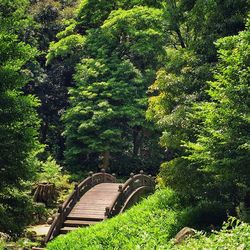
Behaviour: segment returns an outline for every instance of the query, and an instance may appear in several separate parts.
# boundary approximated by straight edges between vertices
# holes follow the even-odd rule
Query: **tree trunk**
[[[133,154],[134,156],[138,156],[139,152],[143,139],[144,136],[143,131],[140,127],[139,129],[137,128],[138,129],[135,128],[133,132]]]
[[[181,34],[179,27],[177,27],[175,31],[176,31],[178,38],[182,48],[186,48],[186,46],[184,42],[184,40]]]
[[[99,158],[100,158],[99,168],[102,169],[103,169],[107,170],[110,164],[110,152],[108,151],[103,152],[101,153]]]
[[[34,196],[33,198],[35,202],[41,202],[46,204],[47,205],[52,202],[55,201],[56,197],[56,194],[55,185],[50,183],[39,183],[35,191]]]

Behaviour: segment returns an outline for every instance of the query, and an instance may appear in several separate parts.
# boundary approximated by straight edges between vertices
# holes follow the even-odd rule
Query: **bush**
[[[47,160],[48,161],[43,162],[39,162],[38,164],[40,168],[40,171],[37,176],[37,181],[42,182],[47,182],[55,185],[56,189],[59,194],[58,202],[64,201],[67,196],[72,189],[73,189],[73,185],[69,182],[70,177],[67,173],[63,173],[62,169],[50,155]]]
[[[179,215],[179,220],[183,221],[183,225],[187,226],[192,227],[198,230],[203,230],[210,231],[213,229],[218,228],[216,229],[221,228],[222,225],[225,220],[227,220],[227,206],[218,202],[212,202],[205,201],[201,202],[197,205],[193,207],[188,207],[184,209],[183,210]]]
[[[250,225],[236,220],[235,218],[231,218],[224,225],[220,232],[213,232],[209,237],[205,234],[199,233],[196,238],[191,238],[182,244],[177,246],[173,246],[172,249],[194,250],[197,249],[203,250],[208,249],[219,249],[223,250],[240,249],[250,249]]]
[[[31,197],[24,192],[14,188],[5,188],[4,192],[0,193],[0,231],[13,235],[20,234],[23,230],[25,226],[29,224],[32,220],[33,207]]]

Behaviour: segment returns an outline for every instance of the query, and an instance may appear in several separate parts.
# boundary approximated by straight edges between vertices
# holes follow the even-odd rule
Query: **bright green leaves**
[[[129,61],[125,61],[121,62],[115,66],[103,60],[91,59],[84,59],[78,64],[76,73],[74,78],[76,82],[76,87],[70,90],[71,98],[71,105],[64,117],[66,124],[66,129],[65,134],[67,139],[66,144],[69,149],[77,145],[76,141],[79,141],[79,145],[86,145],[78,149],[79,154],[98,152],[100,153],[105,151],[116,152],[122,150],[124,146],[123,139],[124,135],[124,128],[128,126],[127,122],[132,119],[131,116],[139,112],[136,109],[136,85],[140,78],[140,76]],[[120,73],[124,68],[124,76],[122,80]]]
[[[200,99],[203,94],[202,90],[207,86],[205,81],[209,78],[208,67],[205,65],[200,66],[200,59],[193,53],[184,49],[178,51],[171,49],[167,49],[167,62],[165,68],[162,68],[157,74],[157,78],[154,84],[150,87],[149,91],[153,93],[157,93],[157,95],[150,97],[149,102],[148,118],[155,121],[160,128],[164,130],[161,140],[161,144],[171,150],[180,150],[184,140],[192,139],[195,131],[195,121],[190,117],[189,113],[192,112],[192,107],[194,102]],[[201,75],[203,78],[201,81]]]
[[[219,53],[220,60],[215,75],[215,81],[209,83],[210,87],[209,94],[213,102],[201,106],[200,112],[202,112],[204,121],[196,143],[186,145],[192,154],[188,158],[193,162],[199,163],[199,169],[213,174],[215,180],[213,184],[218,186],[218,191],[223,198],[232,202],[238,202],[244,194],[245,190],[241,190],[242,185],[249,188],[248,184],[250,179],[249,170],[249,149],[248,145],[250,140],[249,136],[250,124],[249,122],[250,114],[249,84],[250,80],[250,32],[247,30],[234,37],[227,37],[218,41]]]
[[[81,2],[78,12],[77,19],[78,23],[80,23],[82,29],[85,31],[92,28],[98,28],[102,23],[108,16],[113,9],[115,8],[115,2],[117,1],[111,0],[113,1],[107,0],[103,1],[95,0],[85,0]]]
[[[210,11],[215,8],[217,13],[223,5],[215,1],[196,1],[189,13],[183,13],[191,18],[187,20],[183,19],[180,22],[181,32],[185,25],[192,27],[190,32],[191,38],[186,48],[167,49],[167,59],[164,67],[158,71],[156,80],[149,90],[153,96],[149,98],[149,108],[147,112],[148,118],[156,123],[162,131],[160,142],[163,147],[167,149],[170,160],[162,165],[160,175],[165,183],[173,188],[185,199],[189,200],[209,199],[214,200],[223,199],[230,202],[238,200],[242,191],[237,193],[238,186],[247,186],[246,181],[250,177],[246,170],[249,163],[248,157],[249,139],[246,134],[249,129],[249,64],[249,32],[242,33],[238,36],[225,38],[218,41],[220,62],[217,66],[213,82],[211,72],[214,66],[210,60],[215,60],[215,49],[212,43],[216,37],[223,36],[224,32],[233,32],[236,28],[240,29],[240,20],[244,14],[244,7],[241,13],[235,14],[239,6],[236,6],[230,17],[235,25],[231,30],[223,31],[215,30],[211,32],[209,28],[219,25],[226,26],[227,22],[222,23],[216,22],[210,17],[215,15]],[[228,5],[217,18],[221,20],[232,3],[228,3]],[[206,18],[205,27],[203,21],[197,21]],[[173,4],[173,9],[179,6]],[[239,19],[233,18],[239,14]],[[199,12],[206,12],[205,16]],[[193,18],[196,20],[193,24]],[[191,33],[195,30],[195,34]]]
[[[96,0],[84,0],[83,2],[82,0],[78,10],[77,16],[77,20],[82,30],[85,34],[86,30],[99,28],[103,23],[109,16],[112,11],[119,10],[117,11],[124,10],[129,10],[136,6],[149,6],[153,7],[160,8],[161,4],[161,1],[143,0],[132,0],[134,1],[122,0],[118,1],[112,0],[104,0],[100,1]]]
[[[3,90],[14,89],[20,87],[20,88],[24,86],[27,81],[31,77],[31,73],[25,66],[29,61],[33,60],[37,52],[35,49],[24,43],[19,41],[17,36],[0,30],[0,78],[2,79],[2,83],[0,87],[0,90],[5,91]]]
[[[81,58],[75,68],[74,78],[75,86],[69,90],[70,98],[70,106],[64,115],[66,143],[66,160],[69,166],[81,166],[80,159],[87,155],[96,154],[100,156],[103,152],[121,155],[133,151],[136,158],[139,150],[143,148],[144,128],[148,126],[145,120],[145,112],[147,105],[146,90],[154,79],[156,70],[161,63],[160,58],[164,56],[163,48],[166,38],[162,27],[163,17],[161,10],[144,6],[133,6],[122,9],[117,9],[117,5],[123,2],[83,1],[80,7],[76,23],[69,31],[78,30],[85,34],[84,47],[81,52],[68,48],[64,50],[71,56]],[[51,47],[55,46],[55,53],[60,56],[60,50],[64,45],[67,39],[76,35],[69,35]]]
[[[159,63],[157,61],[159,56],[163,56],[164,52],[162,48],[166,41],[162,26],[163,18],[161,10],[147,7],[135,7],[129,10],[122,10],[120,9],[112,12],[108,18],[101,27],[104,34],[109,37],[109,41],[115,44],[113,48],[118,55],[123,56],[130,59],[138,68],[143,69],[153,67]]]
[[[52,42],[50,45],[49,53],[47,55],[47,64],[50,64],[53,59],[58,58],[63,58],[71,56],[76,54],[77,55],[79,56],[78,53],[82,53],[83,47],[84,49],[85,37],[82,36],[78,34],[72,34],[62,39],[58,42]]]

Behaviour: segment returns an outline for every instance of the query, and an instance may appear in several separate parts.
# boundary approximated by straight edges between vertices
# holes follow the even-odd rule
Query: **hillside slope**
[[[143,249],[143,250],[160,249],[229,249],[250,249],[250,224],[242,223],[232,230],[227,230],[227,224],[225,224],[221,232],[215,232],[208,236],[198,232],[195,238],[188,240],[180,245],[174,245],[174,241],[171,240],[180,229],[185,226],[189,226],[195,224],[193,215],[194,210],[180,208],[173,192],[167,189],[157,191],[152,195],[126,212],[111,219],[87,228],[82,228],[67,234],[58,236],[55,240],[49,243],[47,247],[48,250],[76,250],[87,249],[91,250],[112,249],[124,249],[128,250]]]

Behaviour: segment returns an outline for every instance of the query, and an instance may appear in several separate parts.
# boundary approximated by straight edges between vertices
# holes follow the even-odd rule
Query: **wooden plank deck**
[[[105,215],[105,208],[111,206],[113,201],[116,196],[118,192],[119,183],[102,183],[95,186],[90,190],[82,197],[81,198],[74,207],[68,216],[69,218],[72,217],[76,217],[74,216],[85,218],[86,216],[90,219],[92,215],[95,219],[99,214],[100,218],[100,219],[104,219]]]
[[[84,194],[76,204],[72,210],[67,217],[62,228],[61,227],[60,233],[66,233],[75,229],[79,227],[83,227],[95,224],[100,221],[104,220],[105,218],[106,207],[110,207],[113,203],[115,198],[118,194],[119,183],[102,183],[95,186]]]

